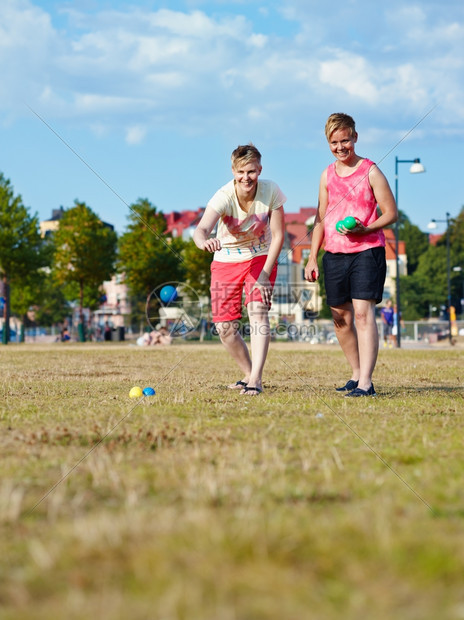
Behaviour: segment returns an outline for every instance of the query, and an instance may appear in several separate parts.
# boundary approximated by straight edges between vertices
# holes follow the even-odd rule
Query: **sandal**
[[[251,395],[258,395],[262,393],[262,389],[258,387],[251,387],[245,386],[241,392],[242,395],[245,395],[251,392],[255,392],[255,394],[248,394]]]
[[[240,380],[235,383],[235,384],[228,386],[228,389],[245,389],[247,386],[248,385],[244,382]]]

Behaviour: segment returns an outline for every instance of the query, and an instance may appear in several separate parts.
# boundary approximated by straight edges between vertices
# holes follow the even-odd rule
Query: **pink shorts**
[[[245,291],[245,307],[252,301],[262,302],[261,292],[257,288],[250,293],[260,274],[267,259],[267,255],[260,255],[248,261],[237,263],[228,263],[216,261],[211,262],[211,290],[212,318],[215,323],[239,319],[242,315],[242,298],[243,288]],[[270,282],[274,286],[277,274],[277,263],[270,274]]]

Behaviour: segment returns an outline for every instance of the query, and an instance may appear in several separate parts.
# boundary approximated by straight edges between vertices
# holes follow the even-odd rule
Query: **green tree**
[[[457,217],[452,219],[450,223],[450,241],[452,249],[455,254],[455,258],[460,261],[461,265],[464,261],[464,205]]]
[[[416,270],[418,266],[420,258],[424,252],[426,252],[429,244],[428,235],[420,230],[417,226],[408,221],[403,224],[400,234],[400,238],[405,242],[407,258],[407,269],[408,275],[412,275]]]
[[[2,335],[2,341],[5,345],[9,342],[10,330],[10,312],[11,302],[10,291],[12,287],[24,285],[27,281],[31,281],[38,270],[46,265],[47,259],[46,254],[43,250],[43,244],[39,231],[39,224],[37,215],[31,216],[28,209],[24,206],[20,195],[15,196],[10,182],[0,172],[0,274],[5,301],[3,313],[4,323]]]
[[[46,303],[48,291],[47,283],[51,281],[50,268],[53,256],[53,246],[49,239],[41,239],[40,249],[40,264],[47,265],[36,269],[31,269],[23,279],[22,277],[20,286],[15,286],[11,291],[11,314],[21,316],[22,318],[20,341],[24,342],[24,327],[32,322],[28,318],[28,311],[33,310],[35,314],[40,305]],[[58,290],[56,283],[54,288]],[[46,323],[40,323],[42,326]]]
[[[407,269],[408,275],[412,275],[417,268],[420,256],[427,250],[429,244],[428,235],[420,230],[417,226],[412,223],[407,215],[403,211],[399,210],[398,217],[398,227],[399,239],[405,242],[407,258]],[[388,227],[393,229],[396,233],[396,225]]]
[[[415,320],[430,316],[430,308],[434,306],[438,308],[447,305],[447,266],[446,245],[441,244],[436,246],[429,245],[425,253],[420,257],[417,269],[412,276],[402,277],[400,282],[402,294],[402,315],[405,320]]]
[[[131,205],[131,212],[128,217],[129,223],[126,232],[119,238],[119,248],[118,271],[125,274],[125,281],[131,294],[132,302],[137,306],[135,312],[142,313],[145,308],[146,301],[153,290],[164,282],[173,281],[182,281],[185,275],[185,268],[182,253],[184,242],[180,239],[166,236],[166,222],[164,216],[146,199],[139,199],[135,204]]]
[[[182,254],[184,259],[185,275],[186,283],[196,291],[199,296],[204,295],[209,296],[210,292],[210,270],[213,254],[199,249],[192,240],[185,244]]]
[[[460,301],[463,295],[464,250],[464,209],[463,207],[457,217],[450,219],[449,227],[450,261],[451,305],[454,305],[458,310],[462,310]],[[436,244],[437,248],[444,255],[447,244],[447,232],[446,230]],[[443,296],[446,302],[441,302],[447,305],[447,280],[443,292]],[[456,273],[453,269],[455,267],[460,267],[461,271]],[[447,262],[444,268],[447,269]]]
[[[79,299],[79,313],[81,326],[80,339],[84,339],[83,326],[84,322],[83,311],[84,305],[91,308],[96,306],[101,295],[100,288],[104,281],[110,279],[114,272],[117,246],[117,235],[111,228],[105,225],[87,205],[76,200],[74,207],[66,210],[60,222],[60,226],[54,234],[54,257],[53,274],[58,283],[65,286],[65,293],[70,300]]]
[[[70,308],[62,287],[58,285],[54,279],[50,274],[47,274],[40,284],[39,295],[30,305],[34,311],[35,321],[37,325],[48,327],[63,322],[70,314]],[[34,290],[34,294],[38,292]]]

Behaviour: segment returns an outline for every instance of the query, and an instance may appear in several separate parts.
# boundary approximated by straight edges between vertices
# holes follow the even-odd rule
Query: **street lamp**
[[[431,219],[428,225],[429,229],[437,229],[437,223],[446,223],[446,239],[447,273],[447,288],[448,310],[448,320],[449,340],[450,344],[453,344],[452,338],[451,327],[451,275],[450,252],[450,229],[449,225],[450,221],[450,215],[447,211],[445,220]]]
[[[397,329],[396,344],[399,349],[401,346],[400,311],[400,281],[399,258],[399,216],[395,225],[395,243],[396,277],[396,295],[397,317]],[[398,208],[398,163],[411,163],[412,165],[409,170],[411,174],[416,174],[425,172],[425,168],[420,162],[419,158],[412,160],[402,160],[395,156],[395,201]]]

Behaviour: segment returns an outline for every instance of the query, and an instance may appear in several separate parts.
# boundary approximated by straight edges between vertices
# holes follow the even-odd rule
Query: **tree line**
[[[130,207],[127,230],[119,237],[112,228],[104,224],[89,206],[77,200],[71,208],[64,210],[56,231],[44,238],[40,235],[38,216],[25,207],[20,196],[15,195],[10,181],[0,173],[0,270],[3,317],[2,341],[5,345],[10,339],[10,318],[12,314],[21,317],[23,326],[28,324],[28,314],[33,308],[36,325],[49,326],[63,322],[70,314],[70,306],[77,303],[79,309],[80,325],[84,324],[84,307],[94,311],[100,307],[104,293],[103,283],[117,273],[124,273],[133,311],[132,322],[137,323],[144,312],[147,298],[156,287],[166,281],[185,281],[200,294],[208,294],[211,255],[198,251],[193,242],[166,235],[166,222],[164,216],[146,199],[140,199]]]
[[[57,231],[43,239],[40,234],[38,216],[25,207],[20,195],[15,195],[10,181],[0,172],[0,269],[3,315],[2,343],[9,342],[9,321],[11,314],[21,317],[23,326],[27,324],[29,310],[34,308],[35,322],[43,327],[61,323],[70,315],[70,303],[78,303],[80,320],[83,325],[83,307],[94,311],[101,305],[103,283],[117,273],[124,274],[133,310],[132,322],[137,323],[145,308],[146,299],[159,284],[168,281],[184,281],[201,295],[209,294],[209,267],[212,255],[199,251],[192,241],[166,235],[166,222],[162,213],[147,199],[140,199],[130,206],[127,229],[119,237],[114,230],[104,224],[89,206],[77,200],[71,208],[65,209]],[[428,235],[415,226],[404,213],[400,212],[399,229],[400,239],[406,242],[408,274],[401,277],[402,314],[405,321],[426,318],[448,304],[448,262],[450,267],[451,300],[458,312],[463,313],[460,301],[464,295],[464,206],[457,217],[449,221],[450,261],[447,255],[446,232],[435,245],[430,245]]]

